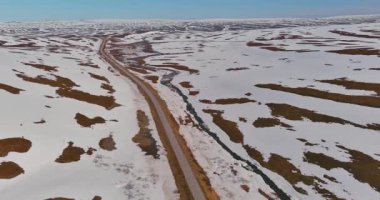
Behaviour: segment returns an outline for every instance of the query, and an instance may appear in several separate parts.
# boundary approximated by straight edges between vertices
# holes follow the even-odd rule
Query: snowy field
[[[216,133],[217,137],[231,150],[244,159],[258,166],[276,185],[293,198],[306,199],[380,199],[380,153],[378,145],[380,141],[380,57],[380,23],[363,23],[352,25],[334,25],[251,30],[227,30],[208,32],[200,31],[152,32],[133,34],[117,40],[111,46],[121,62],[127,62],[137,74],[151,82],[162,94],[182,125],[182,133],[190,145],[198,160],[208,173],[213,185],[222,196],[231,195],[234,199],[254,198],[260,189],[269,194],[273,192],[261,188],[262,178],[251,172],[251,178],[247,177],[246,163],[232,162],[225,158],[231,157],[213,151],[227,152],[205,132]],[[234,174],[228,171],[231,167],[242,170]],[[203,121],[196,120],[195,114]],[[192,106],[194,110],[189,109],[188,105]],[[247,192],[243,191],[247,188],[251,189]],[[170,80],[172,85],[166,83]]]
[[[97,53],[102,37],[111,37],[107,49],[117,60],[158,90],[180,126],[180,131],[197,161],[206,173],[212,186],[221,199],[276,199],[289,197],[293,199],[380,199],[380,16],[364,16],[317,19],[295,19],[177,21],[87,21],[31,23],[0,23],[0,91],[2,111],[0,137],[0,199],[46,199],[60,197],[71,199],[175,199],[179,197],[167,159],[145,100],[131,82],[118,74],[106,63],[100,59]],[[144,146],[146,139],[150,145]]]
[[[138,145],[137,135],[139,130],[137,115],[139,109],[152,121],[149,109],[144,99],[130,81],[113,72],[108,64],[102,61],[97,54],[100,40],[95,38],[49,36],[36,38],[26,35],[18,36],[1,36],[0,40],[6,42],[0,48],[1,77],[0,86],[1,106],[0,157],[0,200],[44,199],[62,197],[70,199],[176,199],[178,195],[168,162],[153,123],[144,127],[156,142],[156,155],[146,155]]]

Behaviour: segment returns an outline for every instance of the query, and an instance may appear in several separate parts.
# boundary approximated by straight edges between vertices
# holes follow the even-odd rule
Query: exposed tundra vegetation
[[[205,195],[218,199],[380,199],[380,154],[379,150],[380,130],[380,88],[379,17],[366,17],[348,17],[321,19],[293,19],[226,21],[88,21],[32,23],[1,23],[0,50],[1,76],[0,91],[2,114],[0,136],[0,199],[25,199],[26,193],[28,199],[180,199],[187,192],[186,184],[177,181],[179,172],[172,172],[172,161],[161,137],[155,111],[150,109],[152,103],[165,107],[172,122],[169,127],[179,134],[175,136],[187,152],[195,171],[203,182]],[[116,62],[140,79],[164,100],[159,102],[147,102],[148,98],[139,93],[139,89],[99,52],[99,46],[111,55]]]

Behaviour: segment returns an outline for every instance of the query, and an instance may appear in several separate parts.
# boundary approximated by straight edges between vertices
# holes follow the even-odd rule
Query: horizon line
[[[380,12],[375,14],[362,14],[340,15],[322,16],[316,17],[318,16],[292,17],[264,17],[238,18],[240,17],[222,18],[218,17],[212,18],[193,18],[185,19],[177,18],[179,19],[165,18],[99,18],[77,19],[56,19],[48,20],[50,19],[32,20],[29,21],[25,20],[5,20],[7,21],[0,20],[0,23],[30,23],[63,22],[67,22],[86,21],[90,22],[103,21],[177,21],[181,22],[192,21],[211,21],[215,20],[226,21],[230,21],[237,20],[235,21],[262,20],[287,19],[322,19],[337,18],[360,17],[380,17]]]

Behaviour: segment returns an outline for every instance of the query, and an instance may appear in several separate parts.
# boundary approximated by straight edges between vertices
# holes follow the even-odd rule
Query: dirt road
[[[102,41],[99,51],[100,56],[111,65],[115,69],[135,83],[147,99],[147,100],[151,102],[151,109],[156,109],[154,110],[157,114],[159,120],[156,120],[156,126],[162,127],[165,133],[169,143],[172,149],[184,176],[186,184],[190,191],[193,199],[198,200],[204,200],[206,199],[201,187],[192,168],[188,159],[182,149],[179,142],[175,136],[175,132],[171,126],[169,116],[165,115],[164,109],[160,103],[159,104],[158,94],[155,90],[147,86],[145,82],[133,74],[122,65],[115,60],[106,50],[106,45],[109,39],[107,38]],[[157,125],[157,122],[161,124]]]

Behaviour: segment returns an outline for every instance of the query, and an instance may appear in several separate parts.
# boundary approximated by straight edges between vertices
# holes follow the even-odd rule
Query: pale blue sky
[[[192,19],[215,18],[242,18],[275,17],[314,17],[343,15],[362,14],[380,14],[380,0],[0,0],[0,21],[21,21],[54,20],[89,19],[145,19],[149,18],[162,19]]]

